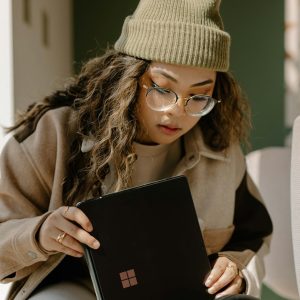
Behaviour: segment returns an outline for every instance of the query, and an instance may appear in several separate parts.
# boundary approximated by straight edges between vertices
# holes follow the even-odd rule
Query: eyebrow
[[[158,73],[169,79],[174,82],[177,83],[178,81],[173,77],[167,73],[163,71],[158,70],[153,72]],[[213,80],[211,79],[210,79],[200,82],[192,84],[190,87],[202,86],[213,83]]]

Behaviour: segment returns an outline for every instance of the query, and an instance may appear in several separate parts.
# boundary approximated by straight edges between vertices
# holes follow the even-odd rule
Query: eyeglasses
[[[149,87],[144,84],[142,85],[146,90],[146,101],[148,105],[152,110],[157,111],[166,111],[174,107],[180,97],[173,91],[168,89],[163,88],[154,83]],[[201,117],[207,114],[214,108],[215,104],[219,103],[223,100],[217,100],[208,95],[194,95],[190,97],[184,98],[185,102],[184,105],[186,113],[192,116]]]

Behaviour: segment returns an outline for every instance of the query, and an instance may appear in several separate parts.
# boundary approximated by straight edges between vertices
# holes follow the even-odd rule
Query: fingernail
[[[215,297],[215,299],[219,298],[223,296],[223,294],[217,294]]]
[[[93,243],[93,247],[94,249],[98,249],[100,246],[100,245],[99,241],[95,240]]]
[[[207,293],[214,294],[215,293],[215,289],[212,287],[207,290],[209,292]]]
[[[82,253],[78,253],[77,252],[76,257],[80,257],[79,258],[83,256],[83,254]]]

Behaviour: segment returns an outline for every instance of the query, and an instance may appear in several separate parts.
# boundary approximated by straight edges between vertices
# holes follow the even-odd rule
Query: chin
[[[165,144],[170,144],[177,140],[182,135],[178,136],[166,136],[159,134],[160,135],[156,135],[150,136],[148,135],[141,138],[137,139],[137,143],[138,142],[145,145],[152,145]]]
[[[175,137],[177,138],[171,138],[167,139],[165,138],[155,139],[154,143],[159,144],[170,144],[177,140],[179,137]]]

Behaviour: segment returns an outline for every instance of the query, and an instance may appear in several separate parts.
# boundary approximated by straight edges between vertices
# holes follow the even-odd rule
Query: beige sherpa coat
[[[71,141],[76,132],[72,117],[74,113],[70,107],[62,107],[43,112],[34,126],[20,130],[8,142],[3,150],[0,162],[1,172],[0,191],[0,278],[2,283],[9,282],[14,282],[9,299],[21,300],[26,299],[37,286],[63,259],[64,255],[57,253],[45,253],[39,246],[36,239],[36,234],[40,226],[51,211],[63,205],[62,192],[62,182],[66,175],[66,164],[68,160]],[[187,176],[198,216],[201,221],[201,226],[208,254],[217,253],[228,257],[237,263],[246,281],[247,286],[246,293],[255,296],[259,296],[260,286],[264,274],[263,257],[267,253],[269,237],[272,231],[271,221],[256,189],[246,171],[245,160],[239,145],[233,145],[225,152],[214,152],[205,145],[199,128],[195,127],[184,137],[185,155],[177,166],[174,175],[182,174]]]

